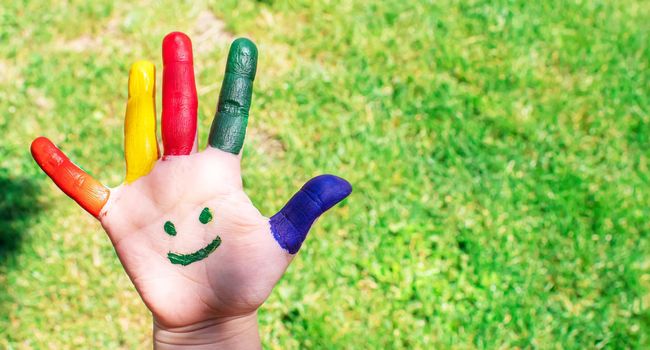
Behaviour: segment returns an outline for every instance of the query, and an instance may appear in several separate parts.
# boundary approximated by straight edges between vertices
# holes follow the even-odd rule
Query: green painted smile
[[[181,254],[170,252],[166,255],[171,263],[185,266],[205,258],[213,252],[221,243],[221,238],[218,236],[204,247],[192,253],[186,254]],[[206,224],[212,220],[213,216],[209,208],[204,208],[199,217],[199,221],[203,224]],[[175,236],[177,232],[174,225],[170,220],[164,223],[164,231],[171,236]]]

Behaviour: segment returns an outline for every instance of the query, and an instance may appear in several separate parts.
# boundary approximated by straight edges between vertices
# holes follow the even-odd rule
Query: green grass
[[[27,147],[34,136],[47,135],[88,171],[113,187],[123,180],[122,131],[128,67],[139,58],[154,60],[160,73],[160,42],[167,31],[185,30],[195,39],[201,144],[205,143],[218,95],[228,44],[233,36],[249,36],[260,46],[259,66],[243,167],[247,191],[263,213],[270,216],[306,179],[323,172],[341,175],[353,183],[354,195],[318,222],[301,254],[260,312],[261,334],[267,348],[538,348],[543,349],[650,348],[650,4],[646,1],[424,1],[327,1],[317,5],[307,1],[220,1],[210,5],[177,2],[140,4],[77,0],[53,5],[46,1],[7,2],[0,11],[0,348],[142,348],[150,343],[150,317],[127,278],[99,225],[55,188],[32,161]]]

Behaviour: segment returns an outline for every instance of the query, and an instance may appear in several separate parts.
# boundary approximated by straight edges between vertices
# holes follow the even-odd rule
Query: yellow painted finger
[[[138,61],[132,65],[129,75],[128,92],[128,99],[126,111],[124,133],[125,139],[126,183],[132,182],[150,172],[159,156],[156,134],[155,93],[155,66],[149,61]]]

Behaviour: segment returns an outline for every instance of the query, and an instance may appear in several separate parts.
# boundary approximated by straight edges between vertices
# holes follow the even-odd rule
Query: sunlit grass
[[[112,187],[123,180],[122,127],[129,64],[143,58],[155,61],[160,76],[160,42],[167,31],[186,31],[195,40],[201,144],[205,140],[216,104],[228,44],[235,36],[250,36],[260,47],[259,67],[243,164],[246,191],[264,214],[272,215],[305,180],[320,173],[335,173],[353,182],[354,195],[319,221],[305,246],[260,313],[261,335],[268,348],[646,348],[650,346],[650,168],[650,4],[642,1],[475,1],[322,2],[226,1],[211,4],[86,1],[7,3],[0,8],[0,192],[0,348],[142,348],[150,344],[151,318],[127,278],[99,225],[56,189],[37,168],[28,153],[29,142],[38,135],[47,135],[87,170]]]

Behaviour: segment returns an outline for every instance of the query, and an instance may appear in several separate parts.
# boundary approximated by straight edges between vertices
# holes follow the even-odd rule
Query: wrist
[[[169,349],[190,349],[194,350],[205,349],[261,349],[261,344],[259,336],[257,318],[257,311],[250,314],[209,320],[188,326],[180,327],[165,327],[161,325],[154,319],[153,338],[154,342],[154,348],[162,350]]]

